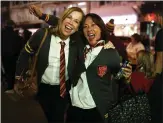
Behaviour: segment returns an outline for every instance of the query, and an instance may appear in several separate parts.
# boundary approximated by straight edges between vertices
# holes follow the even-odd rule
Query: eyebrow
[[[97,25],[97,24],[93,22],[90,24],[94,24]],[[83,25],[89,25],[87,23]]]
[[[80,22],[80,20],[76,19],[73,18],[72,15],[68,15],[67,17],[70,17],[75,20]]]

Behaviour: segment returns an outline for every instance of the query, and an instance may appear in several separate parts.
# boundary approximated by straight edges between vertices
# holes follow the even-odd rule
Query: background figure
[[[130,62],[132,66],[132,70],[134,71],[136,67],[137,62],[136,55],[140,50],[145,50],[144,46],[141,42],[141,38],[139,34],[136,33],[132,35],[131,38],[131,42],[127,45],[126,50],[128,58],[128,59]]]
[[[145,34],[142,38],[142,43],[144,46],[146,51],[150,51],[150,40],[149,35]]]
[[[153,83],[155,75],[154,72],[154,56],[148,51],[142,50],[137,53],[137,62],[136,71],[134,71],[131,75],[131,84],[133,87],[135,91],[135,92],[139,93],[137,92],[143,92],[148,93]]]
[[[5,29],[2,32],[2,60],[5,71],[5,73],[6,79],[8,83],[8,87],[7,88],[8,90],[13,89],[15,78],[15,72],[16,62],[18,58],[20,51],[22,47],[22,41],[20,37],[14,30],[15,23],[11,20],[8,20],[6,23]]]
[[[155,80],[148,95],[149,95],[149,102],[151,106],[152,116],[152,122],[155,123],[162,123],[163,112],[162,110],[163,105],[162,107],[163,103],[162,101],[163,91],[163,28],[162,28],[157,32],[155,40],[155,53],[156,57],[155,66],[156,71],[155,69],[156,76]]]
[[[118,52],[121,57],[122,62],[123,61],[127,59],[127,54],[125,48],[125,47],[122,40],[121,40],[117,37],[114,35],[114,27],[115,29],[114,19],[110,19],[110,20],[107,24],[106,22],[106,26],[108,33],[109,37],[108,35],[110,41],[112,42]]]
[[[156,67],[156,73],[160,73],[163,72],[163,28],[161,28],[158,32],[155,39],[155,50],[156,54],[155,52],[156,56],[156,65],[155,63]]]

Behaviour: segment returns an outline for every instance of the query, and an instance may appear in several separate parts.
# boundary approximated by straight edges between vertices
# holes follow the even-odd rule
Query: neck
[[[60,36],[61,39],[64,40],[68,39],[68,37],[62,37]]]
[[[139,42],[133,41],[132,44],[134,45],[138,43]]]
[[[103,46],[104,44],[104,42],[98,42],[94,45],[89,44],[91,48],[98,47],[99,46]]]

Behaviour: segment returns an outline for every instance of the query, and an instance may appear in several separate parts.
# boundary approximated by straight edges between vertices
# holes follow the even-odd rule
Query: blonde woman
[[[64,122],[64,115],[67,103],[68,103],[69,96],[68,92],[69,88],[69,81],[73,68],[75,65],[77,57],[78,48],[76,43],[78,40],[71,37],[70,36],[74,34],[78,29],[82,21],[84,14],[82,10],[80,8],[76,7],[71,7],[73,8],[66,9],[63,13],[59,20],[59,22],[55,28],[53,28],[49,29],[48,34],[41,49],[40,50],[38,57],[37,65],[38,81],[39,90],[38,91],[38,100],[41,105],[49,123],[60,123]],[[22,71],[23,73],[27,72],[22,70],[29,65],[28,64],[28,60],[31,55],[35,54],[40,44],[42,38],[45,32],[45,29],[40,29],[35,33],[34,33],[25,46],[25,47],[21,53],[17,64],[16,73],[16,78],[19,82],[21,78],[25,78],[21,76]],[[61,82],[62,84],[64,86],[61,86]],[[62,92],[60,91],[63,90]]]
[[[150,88],[152,85],[154,80],[155,74],[154,69],[155,71],[154,66],[154,56],[148,51],[147,51],[142,50],[137,53],[137,65],[136,69],[131,75],[131,83],[135,91],[136,92],[143,91],[147,93],[149,92]]]

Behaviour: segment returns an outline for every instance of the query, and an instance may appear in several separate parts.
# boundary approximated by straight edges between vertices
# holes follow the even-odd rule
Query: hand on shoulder
[[[109,49],[110,48],[115,49],[115,47],[111,41],[109,41],[104,45],[104,49]]]

